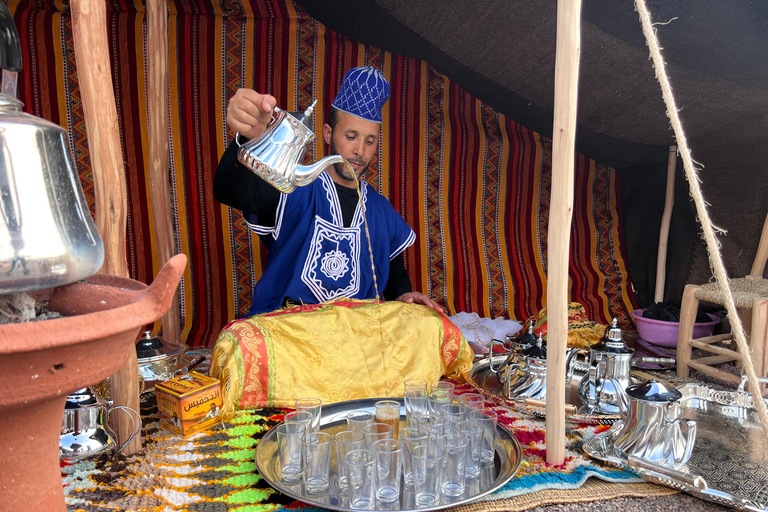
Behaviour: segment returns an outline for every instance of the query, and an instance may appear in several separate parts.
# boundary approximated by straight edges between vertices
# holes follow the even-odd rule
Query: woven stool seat
[[[729,284],[735,303],[737,307],[751,309],[756,298],[768,297],[768,280],[761,277],[758,278],[746,277],[730,279]],[[717,282],[711,282],[701,286],[695,293],[695,297],[699,300],[723,305],[725,302],[725,298]]]

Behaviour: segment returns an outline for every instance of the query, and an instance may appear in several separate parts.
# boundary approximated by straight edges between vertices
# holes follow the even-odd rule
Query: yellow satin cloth
[[[365,398],[402,396],[404,379],[422,378],[430,382],[437,381],[443,376],[455,377],[471,368],[473,353],[460,331],[447,317],[425,306],[392,301],[377,304],[371,300],[339,299],[330,303],[293,307],[232,322],[221,333],[214,350],[211,375],[221,380],[224,400],[222,411],[226,416],[237,409],[268,407],[294,407],[295,400],[305,397],[317,397],[328,403]]]
[[[587,349],[598,342],[605,334],[607,325],[598,323],[589,319],[583,305],[576,302],[571,302],[568,306],[568,326],[567,345],[570,347],[582,348]],[[545,306],[534,319],[534,332],[537,336],[540,332],[542,337],[546,338],[548,326],[547,317],[547,309]]]

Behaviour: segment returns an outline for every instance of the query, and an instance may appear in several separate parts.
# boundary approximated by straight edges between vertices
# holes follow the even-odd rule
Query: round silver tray
[[[507,355],[499,355],[481,359],[475,362],[468,374],[468,383],[476,390],[488,398],[491,398],[516,411],[538,418],[544,418],[546,414],[545,405],[533,405],[506,397],[504,387],[497,375],[490,370],[491,359],[495,367],[503,363],[506,359]],[[566,405],[566,420],[573,423],[586,424],[612,424],[620,419],[620,415],[596,414],[587,414],[587,407],[583,405],[578,395],[578,387],[585,370],[588,366],[580,362],[576,366],[573,378],[566,385],[565,401]]]
[[[347,498],[340,495],[334,449],[331,456],[330,488],[328,492],[319,494],[306,494],[301,483],[290,485],[282,483],[275,431],[274,427],[262,437],[256,449],[255,461],[260,473],[269,485],[280,492],[305,503],[332,510],[352,512]],[[479,479],[466,481],[466,490],[463,496],[450,499],[442,496],[439,505],[428,508],[420,508],[419,511],[439,510],[470,502],[498,490],[512,478],[519,468],[522,458],[522,452],[518,441],[504,426],[498,425],[494,465],[483,466]],[[326,405],[323,405],[320,429],[332,435],[346,429],[346,416],[351,411],[367,411],[374,412],[374,404],[382,398],[349,401]],[[414,489],[408,489],[401,480],[401,490],[400,501],[390,504],[377,503],[377,510],[400,511],[416,511]],[[401,428],[405,428],[405,415],[402,398],[385,398],[389,400],[397,400],[401,405]]]

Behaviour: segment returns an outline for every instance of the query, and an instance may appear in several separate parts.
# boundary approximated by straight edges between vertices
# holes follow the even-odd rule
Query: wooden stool
[[[697,285],[687,285],[683,295],[677,349],[677,377],[688,377],[690,367],[724,382],[739,384],[740,377],[712,367],[730,361],[742,361],[744,355],[737,351],[712,345],[716,343],[734,339],[732,333],[717,335],[692,340],[692,334],[699,303],[703,296],[708,297],[704,300],[721,304],[725,301],[712,301],[711,289],[716,287],[711,283],[704,287]],[[756,295],[744,302],[737,301],[737,310],[744,327],[756,373],[764,378],[768,373],[768,361],[766,361],[766,341],[768,341],[768,291],[760,296]],[[691,354],[693,346],[714,355],[692,359]],[[750,278],[732,279],[730,285],[738,284]],[[768,288],[768,280],[759,278],[763,287]]]
[[[725,300],[716,282],[703,285],[686,285],[682,300],[677,349],[677,377],[688,377],[691,368],[722,381],[738,384],[741,378],[711,366],[731,361],[742,362],[745,355],[737,351],[712,345],[727,340],[735,340],[732,333],[717,335],[696,339],[691,339],[699,302],[703,300],[723,305]],[[739,317],[742,322],[756,372],[759,377],[768,377],[768,357],[766,345],[768,341],[768,281],[762,277],[768,258],[768,216],[766,216],[756,257],[753,263],[751,274],[743,278],[731,279],[729,283]],[[691,352],[693,347],[703,350],[713,355],[691,359]]]

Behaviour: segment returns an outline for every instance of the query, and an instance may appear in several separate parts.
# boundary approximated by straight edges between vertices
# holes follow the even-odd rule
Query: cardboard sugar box
[[[195,433],[210,427],[218,423],[222,404],[220,380],[193,371],[187,374],[160,383],[155,386],[158,410],[161,426],[170,431],[184,435]]]

